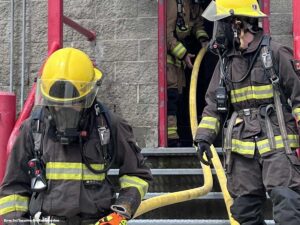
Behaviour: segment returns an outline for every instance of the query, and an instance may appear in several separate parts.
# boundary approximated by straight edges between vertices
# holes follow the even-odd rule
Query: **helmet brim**
[[[202,14],[203,15],[201,16],[210,21],[218,21],[225,18],[232,16],[241,16],[257,18],[260,18],[269,17],[258,9],[256,10],[254,10],[254,9],[250,11],[249,8],[245,9],[241,9],[234,11],[231,12],[228,8],[224,8],[220,6],[217,6],[216,2],[215,1],[211,1],[211,2],[207,7]]]

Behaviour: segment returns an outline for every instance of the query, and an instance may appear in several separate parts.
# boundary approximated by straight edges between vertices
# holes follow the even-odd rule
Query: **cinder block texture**
[[[99,99],[127,120],[133,127],[139,143],[141,147],[153,147],[157,145],[158,98],[157,88],[157,38],[157,0],[64,0],[64,15],[97,34],[97,40],[89,43],[88,39],[64,24],[64,47],[70,46],[81,49],[91,56],[96,65],[103,71],[104,76],[99,93]],[[47,56],[48,45],[47,41],[48,33],[48,0],[26,0],[25,63],[24,81],[25,81],[24,93],[26,97],[40,68]],[[10,84],[9,74],[10,70],[10,59],[11,19],[10,0],[0,0],[0,91],[8,91]],[[292,46],[292,0],[277,0],[271,2],[271,31],[274,35],[273,39],[287,45]],[[22,66],[22,40],[23,36],[22,23],[22,1],[15,1],[14,26],[13,84],[18,100],[18,111],[20,111],[20,85]]]

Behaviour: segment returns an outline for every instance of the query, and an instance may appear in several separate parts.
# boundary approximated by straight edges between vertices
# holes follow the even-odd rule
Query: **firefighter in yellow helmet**
[[[202,15],[208,20],[216,21],[214,29],[215,33],[210,45],[211,50],[220,57],[206,95],[207,105],[204,109],[201,120],[194,141],[198,148],[198,155],[205,164],[210,162],[202,159],[204,151],[210,159],[212,156],[210,148],[220,130],[220,124],[225,124],[224,135],[225,139],[223,147],[226,153],[226,168],[228,189],[234,200],[231,210],[233,217],[242,225],[260,225],[265,224],[262,210],[268,192],[273,204],[273,214],[276,224],[285,225],[295,225],[300,224],[300,162],[295,153],[295,149],[299,146],[299,137],[296,122],[299,123],[300,113],[300,81],[292,65],[293,57],[292,50],[273,41],[270,36],[264,35],[262,29],[258,25],[258,19],[266,16],[261,10],[256,0],[233,1],[229,0],[217,0],[211,2]]]
[[[203,11],[199,0],[167,0],[167,105],[168,127],[168,147],[176,147],[179,143],[179,134],[177,124],[177,116],[180,111],[179,104],[179,100],[186,84],[184,67],[188,67],[190,70],[193,66],[193,59],[195,56],[191,51],[190,43],[195,39],[198,45],[206,45],[209,38],[204,28],[203,18],[200,16]]]
[[[95,67],[87,55],[78,49],[70,48],[63,48],[53,53],[46,62],[41,78],[37,82],[35,107],[29,119],[25,121],[10,156],[4,180],[0,188],[0,214],[8,223],[12,219],[31,219],[35,222],[44,222],[64,224],[107,224],[107,220],[112,224],[125,224],[133,216],[146,192],[152,178],[150,170],[145,164],[139,148],[136,144],[130,125],[124,120],[111,112],[97,99],[97,95],[102,77],[102,73]],[[112,165],[119,169],[119,187],[112,184],[107,178],[107,174]],[[118,199],[115,192],[118,188],[119,192]]]

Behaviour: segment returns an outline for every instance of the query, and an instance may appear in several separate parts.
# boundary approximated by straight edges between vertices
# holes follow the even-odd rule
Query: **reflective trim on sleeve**
[[[206,117],[203,117],[198,127],[198,128],[202,128],[214,130],[216,134],[218,133],[220,128],[220,124],[218,119],[213,117],[209,117],[205,116]]]
[[[167,55],[167,63],[170,64],[175,65],[177,67],[181,67],[182,65],[182,61],[176,58],[176,59],[172,56],[168,54]]]
[[[236,139],[232,139],[232,152],[235,152],[242,155],[248,155],[253,156],[255,151],[255,142],[244,141]]]
[[[122,189],[126,188],[133,187],[137,188],[140,194],[142,200],[148,190],[149,184],[147,182],[140,178],[135,176],[131,176],[125,175],[121,177],[120,176],[119,180],[121,188]]]
[[[187,50],[186,49],[182,43],[178,42],[179,43],[175,46],[171,52],[171,54],[175,56],[176,58],[181,59],[182,59],[185,54]]]
[[[273,88],[271,84],[270,85],[258,86],[250,86],[239,89],[231,90],[230,93],[231,97],[231,101],[232,103],[236,103],[248,100],[260,99],[264,99],[273,98]]]
[[[22,212],[26,212],[28,211],[29,197],[22,196],[20,195],[15,194],[0,198],[0,215],[3,215],[8,213],[17,211]]]
[[[263,154],[271,151],[268,138],[260,141],[258,141],[257,144],[258,149],[260,154]],[[298,148],[299,146],[299,139],[298,135],[288,135],[289,146],[292,148]],[[282,136],[275,136],[275,148],[277,149],[284,148],[283,139],[282,141]]]
[[[203,30],[200,30],[196,31],[196,38],[198,39],[202,37],[204,38],[208,38],[208,37],[207,33]]]
[[[294,108],[293,110],[293,114],[296,120],[299,121],[300,119],[300,108]]]
[[[59,162],[48,162],[46,165],[46,178],[52,180],[94,180],[101,181],[105,179],[105,175],[104,173],[100,174],[95,174],[88,169],[85,165],[81,163]],[[91,167],[98,170],[105,168],[103,164],[91,164]]]
[[[177,132],[177,127],[168,127],[168,133],[169,135],[174,134],[178,133]]]

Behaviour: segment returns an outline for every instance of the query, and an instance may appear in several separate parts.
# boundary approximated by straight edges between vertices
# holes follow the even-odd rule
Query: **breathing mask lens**
[[[52,116],[59,136],[66,137],[78,137],[79,135],[78,128],[82,113],[82,111],[80,108],[76,108],[76,106],[72,107],[49,107],[50,112]]]
[[[221,52],[232,47],[233,39],[234,41],[234,36],[230,22],[227,20],[220,20],[222,21],[218,21],[214,22],[214,24],[213,37],[211,43],[210,48],[214,53],[217,49]]]

